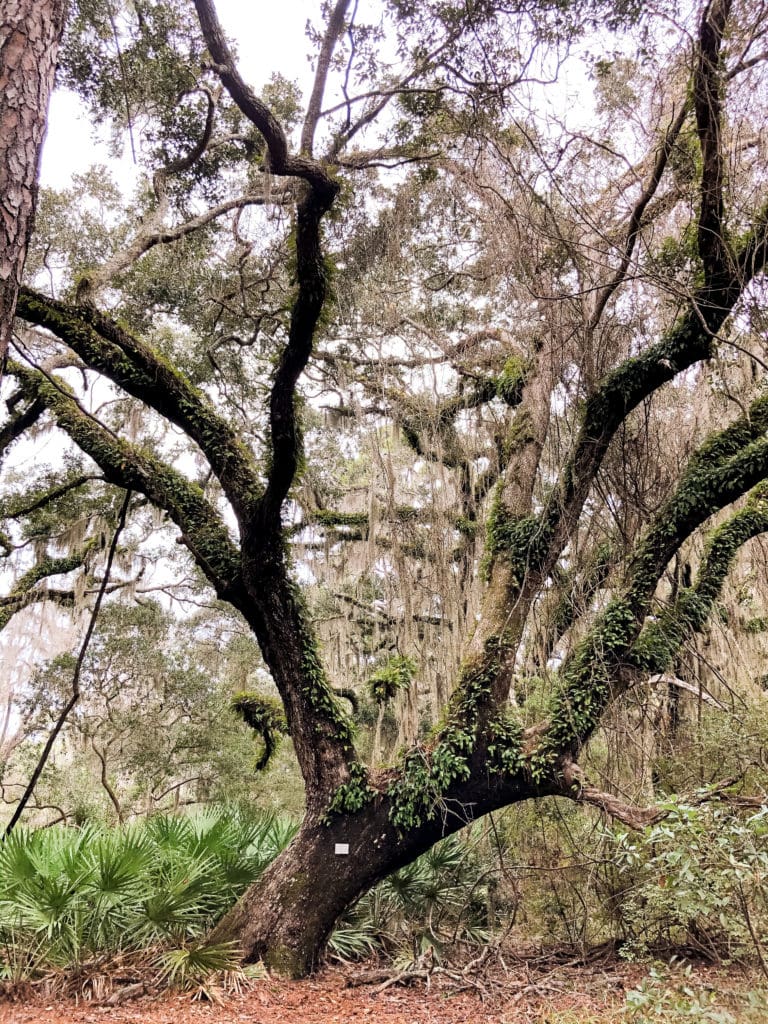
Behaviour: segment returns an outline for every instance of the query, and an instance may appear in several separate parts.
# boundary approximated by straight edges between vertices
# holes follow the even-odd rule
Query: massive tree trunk
[[[236,940],[247,962],[261,961],[284,976],[303,977],[317,966],[332,931],[340,916],[375,884],[431,848],[437,841],[462,829],[469,820],[503,806],[556,791],[556,787],[537,787],[521,775],[514,779],[482,769],[486,754],[479,749],[474,755],[472,776],[467,782],[458,784],[436,801],[429,816],[414,827],[401,829],[392,823],[393,800],[384,792],[386,778],[380,780],[381,788],[359,812],[307,816],[290,846],[275,860],[212,932],[210,941]]]
[[[144,341],[90,306],[71,306],[22,289],[20,315],[55,334],[90,367],[183,431],[205,456],[239,522],[238,539],[210,495],[151,450],[119,435],[85,411],[72,392],[23,362],[11,367],[26,406],[10,425],[15,437],[43,407],[113,485],[138,492],[167,513],[219,598],[239,609],[252,628],[280,694],[307,796],[307,815],[296,838],[212,933],[214,939],[237,939],[245,956],[297,977],[313,968],[338,917],[375,883],[482,814],[529,798],[553,794],[593,804],[631,824],[649,820],[647,814],[591,787],[576,763],[608,707],[640,677],[666,672],[687,637],[704,627],[738,546],[768,529],[768,496],[759,489],[712,538],[695,584],[681,592],[671,609],[650,618],[656,588],[670,560],[707,519],[768,478],[768,399],[761,392],[743,416],[703,442],[625,561],[591,570],[582,592],[592,594],[610,577],[610,598],[559,668],[544,717],[534,726],[509,702],[519,647],[568,547],[576,538],[605,455],[628,416],[678,376],[715,353],[715,340],[748,284],[768,263],[767,202],[732,252],[724,244],[718,69],[728,1],[713,0],[703,17],[694,92],[702,162],[702,196],[698,241],[703,273],[692,280],[690,297],[656,342],[615,366],[589,391],[557,480],[541,458],[559,374],[542,348],[538,365],[512,367],[477,391],[477,402],[499,398],[520,412],[499,441],[501,471],[487,518],[485,562],[488,583],[480,616],[445,713],[429,741],[409,748],[392,769],[370,777],[354,745],[354,729],[336,699],[289,563],[283,513],[302,463],[302,446],[297,384],[307,366],[329,292],[321,226],[341,187],[331,166],[310,157],[316,115],[307,116],[302,154],[290,155],[288,138],[274,115],[240,77],[210,0],[195,0],[206,43],[222,83],[265,140],[270,173],[295,180],[297,201],[291,245],[295,255],[295,291],[287,338],[275,364],[268,405],[268,456],[263,467],[214,403]],[[683,119],[677,118],[661,149],[651,181],[629,220],[622,263],[600,291],[587,327],[591,333],[626,274],[646,206],[653,196]],[[13,56],[4,14],[2,66],[43,69],[42,48]],[[343,23],[348,0],[336,0],[326,37],[328,55]],[[442,423],[475,406],[465,391],[443,407]],[[21,597],[48,573],[39,566],[22,580]],[[45,13],[53,23],[60,6],[50,1],[37,7],[40,33]],[[9,144],[0,172],[21,166]],[[548,482],[542,508],[533,501],[538,478]],[[5,6],[32,17],[32,3],[14,0]],[[318,61],[318,97],[329,61]],[[29,180],[27,210],[33,209],[34,173]],[[14,114],[3,111],[5,140]],[[20,270],[8,261],[15,291]],[[40,92],[28,109],[44,110]],[[446,427],[439,443],[451,442]]]
[[[66,0],[4,0],[0,14],[0,374],[10,340],[13,319],[35,212],[39,161],[66,7]]]

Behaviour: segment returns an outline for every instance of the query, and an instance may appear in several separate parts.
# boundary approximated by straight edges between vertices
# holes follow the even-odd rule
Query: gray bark
[[[3,0],[0,10],[0,367],[2,367],[10,340],[13,319],[35,212],[40,154],[46,126],[49,99],[53,84],[59,45],[65,20],[66,0]]]

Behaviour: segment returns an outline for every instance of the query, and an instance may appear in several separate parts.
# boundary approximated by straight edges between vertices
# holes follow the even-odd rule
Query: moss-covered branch
[[[229,536],[226,526],[201,489],[146,450],[118,438],[82,409],[66,385],[28,367],[13,364],[9,369],[29,396],[41,400],[64,432],[99,465],[107,482],[144,494],[156,506],[165,509],[181,531],[183,541],[221,598],[233,604],[245,617],[254,630],[266,662],[279,689],[297,756],[307,783],[309,807],[322,804],[329,790],[348,775],[348,766],[356,760],[349,719],[337,702],[321,662],[311,623],[296,588],[289,577],[288,566],[280,539],[273,531],[249,531],[241,551]]]
[[[86,365],[99,371],[130,394],[182,429],[201,449],[241,521],[249,512],[260,491],[259,477],[251,454],[231,425],[217,413],[205,395],[197,389],[161,355],[117,323],[91,307],[72,307],[27,289],[21,290],[16,314],[29,322],[51,331],[73,350]]]
[[[7,449],[32,426],[36,423],[44,411],[45,407],[41,402],[33,401],[13,416],[0,430],[0,459],[4,455]]]
[[[53,381],[38,371],[14,363],[8,368],[32,398],[41,401],[52,414],[58,426],[69,435],[76,445],[99,465],[107,481],[117,486],[144,494],[155,505],[166,510],[181,530],[183,540],[222,599],[237,600],[240,584],[240,567],[239,554],[216,510],[206,499],[201,489],[145,450],[122,440],[107,430],[81,408],[63,383]]]
[[[288,341],[281,355],[274,377],[269,406],[271,457],[267,487],[260,501],[254,528],[276,534],[280,528],[280,509],[296,476],[301,460],[302,440],[295,395],[296,385],[311,355],[315,332],[326,301],[328,286],[328,276],[322,249],[321,222],[338,195],[339,185],[323,164],[307,157],[290,155],[286,133],[271,109],[251,91],[240,75],[213,6],[208,0],[194,0],[204,37],[222,82],[239,108],[263,135],[269,154],[270,172],[300,178],[309,186],[297,206],[294,238],[295,244],[297,290],[291,313]]]
[[[674,602],[662,610],[655,620],[644,627],[627,660],[634,667],[648,674],[665,672],[673,663],[686,641],[705,628],[728,574],[741,547],[751,539],[768,531],[768,486],[764,483],[754,488],[743,507],[733,515],[710,535],[696,578],[692,586],[679,591]]]
[[[0,631],[8,624],[15,614],[31,604],[47,599],[47,591],[35,589],[37,584],[48,578],[69,573],[81,567],[96,544],[96,538],[92,538],[77,551],[62,557],[44,557],[23,574],[6,597],[0,598]]]
[[[298,289],[291,313],[288,342],[281,354],[273,382],[269,408],[270,438],[272,449],[267,487],[259,505],[258,528],[278,529],[282,504],[295,478],[301,462],[303,447],[299,414],[296,404],[296,385],[311,356],[315,332],[325,305],[328,289],[328,275],[322,247],[321,222],[336,196],[337,186],[329,193],[308,193],[297,208],[295,235],[296,269]]]
[[[274,698],[244,690],[233,697],[230,705],[232,709],[245,724],[261,737],[263,748],[254,766],[255,771],[263,771],[268,767],[278,748],[281,740],[288,730],[286,719],[281,702]]]
[[[20,493],[13,498],[7,498],[0,502],[0,519],[20,519],[42,509],[55,502],[62,497],[92,481],[104,479],[100,476],[94,475],[76,474],[58,484],[47,486],[38,491],[30,493],[28,487],[24,492],[23,497]]]
[[[472,386],[433,406],[424,406],[407,393],[390,391],[388,396],[393,405],[393,413],[402,427],[404,439],[418,456],[442,463],[449,468],[460,468],[463,461],[460,444],[455,425],[459,413],[477,408],[499,398],[509,408],[517,408],[522,400],[524,386],[531,373],[533,364],[517,356],[510,356],[500,375],[477,380]]]
[[[660,511],[639,546],[630,566],[630,583],[628,594],[631,601],[641,607],[650,599],[663,569],[684,541],[715,512],[739,498],[768,475],[768,442],[765,435],[768,410],[768,400],[761,398],[751,405],[748,416],[742,417],[726,430],[712,436],[692,460],[682,477],[675,493]],[[710,452],[710,458],[702,456],[702,452]]]
[[[614,599],[562,669],[560,687],[551,704],[549,722],[532,762],[536,771],[543,774],[552,769],[563,754],[575,758],[598,725],[610,700],[621,690],[616,683],[623,669],[639,656],[632,651],[662,572],[682,543],[715,512],[734,501],[768,476],[768,442],[758,424],[763,399],[753,405],[755,418],[746,417],[709,440],[701,450],[717,451],[743,427],[752,425],[743,436],[744,447],[730,456],[708,462],[695,455],[675,494],[660,510],[632,560],[625,589]],[[709,587],[727,571],[737,543],[748,529],[758,528],[765,512],[762,491],[748,506],[743,517],[734,517],[735,526],[718,541],[700,583],[703,588]],[[689,626],[708,613],[712,599],[701,604],[702,593],[697,592],[688,603]]]

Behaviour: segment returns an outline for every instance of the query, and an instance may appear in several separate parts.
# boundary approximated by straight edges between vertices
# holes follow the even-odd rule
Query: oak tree
[[[296,87],[276,76],[259,94],[249,85],[210,1],[125,4],[116,21],[83,0],[73,12],[60,75],[135,140],[146,173],[127,208],[103,177],[77,182],[78,209],[51,195],[19,306],[3,447],[49,423],[71,442],[68,461],[33,488],[14,480],[4,496],[2,545],[20,574],[1,606],[5,619],[46,597],[45,582],[65,572],[93,572],[93,551],[128,490],[134,523],[155,507],[219,600],[236,609],[255,636],[279,697],[306,791],[306,813],[294,841],[215,929],[216,939],[236,937],[246,957],[298,976],[313,968],[339,915],[380,879],[484,813],[532,798],[556,797],[591,805],[636,826],[656,814],[590,782],[582,763],[603,721],[638,686],[670,679],[686,645],[706,629],[739,550],[768,527],[768,408],[760,353],[768,204],[760,133],[765,85],[758,6],[709,0],[674,32],[630,5],[533,3],[412,4],[397,0],[365,17],[350,0],[325,5],[321,28],[311,30],[315,76],[303,107]],[[587,127],[559,112],[565,92],[557,76],[580,29],[599,16],[618,32],[616,53],[591,61],[596,97]],[[403,750],[382,765],[382,735],[364,758],[344,690],[355,675],[368,678],[375,702],[401,701]],[[419,675],[428,685],[433,727],[426,737],[419,730]],[[86,522],[78,538],[62,536],[62,523]],[[339,585],[338,565],[362,584]],[[345,630],[328,628],[347,611]]]

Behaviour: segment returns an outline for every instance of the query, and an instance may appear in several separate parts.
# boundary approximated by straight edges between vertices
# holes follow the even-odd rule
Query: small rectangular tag
[[[335,843],[335,855],[349,855],[349,843]]]

